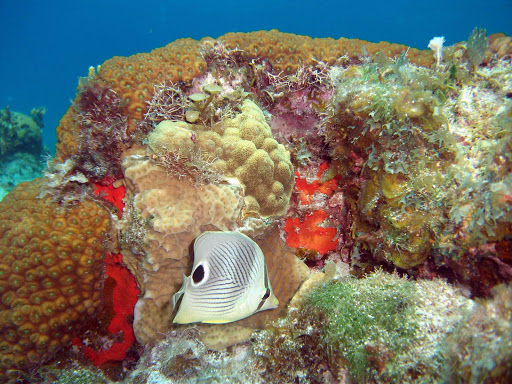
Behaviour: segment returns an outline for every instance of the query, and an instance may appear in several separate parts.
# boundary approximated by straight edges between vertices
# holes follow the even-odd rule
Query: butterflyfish
[[[194,261],[191,276],[185,276],[182,286],[172,299],[173,310],[179,305],[176,315],[173,322],[182,324],[198,322],[207,323],[230,323],[248,317],[259,311],[277,308],[279,303],[272,290],[263,253],[259,247],[252,239],[241,233],[224,231],[226,232],[205,232],[198,236],[194,243]]]

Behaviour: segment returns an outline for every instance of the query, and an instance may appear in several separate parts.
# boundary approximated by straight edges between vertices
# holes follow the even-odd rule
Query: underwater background
[[[502,32],[508,35],[512,34],[512,0],[492,1],[439,1],[412,2],[407,0],[350,2],[344,1],[310,1],[306,0],[288,1],[258,0],[251,2],[197,0],[190,4],[186,2],[149,0],[142,4],[137,1],[43,1],[33,0],[24,2],[4,0],[0,4],[0,106],[10,105],[11,110],[27,113],[34,107],[45,107],[43,142],[54,154],[55,128],[74,97],[79,77],[86,76],[88,66],[97,66],[113,56],[126,56],[163,46],[179,38],[189,37],[199,39],[209,36],[215,38],[225,33],[277,29],[281,31],[314,37],[357,38],[373,42],[388,41],[425,49],[433,36],[445,36],[447,46],[465,40],[476,25],[487,29],[488,34]]]
[[[149,384],[197,383],[508,383],[512,382],[512,42],[512,1],[338,3],[333,1],[176,2],[151,0],[143,2],[2,1],[0,5],[0,278],[0,383],[54,383]]]

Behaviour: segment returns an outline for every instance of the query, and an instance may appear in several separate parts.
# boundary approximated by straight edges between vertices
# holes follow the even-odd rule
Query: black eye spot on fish
[[[192,277],[194,283],[197,284],[201,282],[204,279],[205,273],[203,265],[198,265],[196,269],[194,271]]]

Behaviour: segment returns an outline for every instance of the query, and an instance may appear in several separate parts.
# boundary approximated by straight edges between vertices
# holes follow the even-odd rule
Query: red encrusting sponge
[[[327,218],[327,214],[321,209],[320,209],[313,212],[302,221],[298,218],[291,218],[287,220],[284,229],[287,234],[287,245],[294,248],[303,248],[315,250],[323,255],[331,251],[336,249],[337,241],[333,241],[334,238],[337,232],[336,228],[328,227],[323,227],[317,226],[320,224]]]
[[[304,248],[310,250],[315,250],[323,255],[336,249],[338,241],[334,239],[337,233],[337,229],[333,227],[326,227],[320,226],[329,216],[321,209],[311,211],[302,221],[300,218],[287,218],[284,230],[287,234],[286,242],[288,246],[295,248]],[[326,181],[321,181],[322,176],[329,166],[327,162],[323,162],[319,167],[317,174],[317,179],[310,183],[300,177],[297,171],[296,176],[295,188],[299,193],[300,201],[302,205],[307,206],[311,204],[311,197],[317,193],[322,193],[326,195],[331,195],[336,188],[338,178],[334,177]]]

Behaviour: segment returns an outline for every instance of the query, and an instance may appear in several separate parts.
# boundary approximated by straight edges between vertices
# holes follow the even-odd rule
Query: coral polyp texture
[[[37,199],[43,180],[37,179],[31,182],[22,183],[7,195],[0,204],[0,254],[1,258],[0,277],[0,322],[1,338],[0,381],[23,377],[22,372],[45,361],[61,348],[69,344],[84,318],[97,312],[101,303],[101,290],[103,273],[102,262],[104,256],[103,241],[110,225],[110,213],[92,201],[83,201],[72,207],[64,208],[52,202],[50,196]]]
[[[331,65],[346,54],[354,59],[363,54],[383,51],[387,55],[392,57],[407,49],[402,45],[384,42],[377,44],[355,39],[313,39],[309,37],[282,33],[274,30],[240,34],[230,33],[215,40],[208,38],[198,41],[190,39],[179,39],[161,48],[156,49],[149,53],[143,53],[128,57],[114,57],[103,64],[93,80],[101,87],[107,87],[117,94],[126,109],[127,133],[132,134],[137,131],[138,127],[148,109],[148,102],[152,99],[155,92],[155,86],[164,83],[191,83],[207,71],[208,62],[214,65],[224,65],[224,61],[232,61],[242,67],[248,66],[254,58],[259,62],[266,61],[275,68],[276,73],[283,71],[291,74],[302,64],[309,65],[314,63],[314,59],[323,60]],[[58,144],[57,149],[57,158],[64,159],[76,153],[83,125],[79,118],[80,113],[75,106],[66,112],[57,129]],[[432,60],[430,55],[415,49],[410,49],[410,57],[419,64],[428,65]],[[240,49],[240,55],[235,54]]]
[[[288,151],[272,137],[272,132],[260,108],[251,100],[244,100],[240,107],[241,112],[233,118],[226,119],[212,127],[177,122],[163,121],[148,135],[148,146],[153,152],[153,158],[157,160],[173,155],[176,162],[174,166],[169,159],[169,165],[177,174],[187,172],[183,161],[192,161],[198,172],[208,172],[212,178],[217,173],[218,177],[236,178],[243,185],[246,212],[252,212],[255,217],[285,215],[294,183],[293,170]]]

